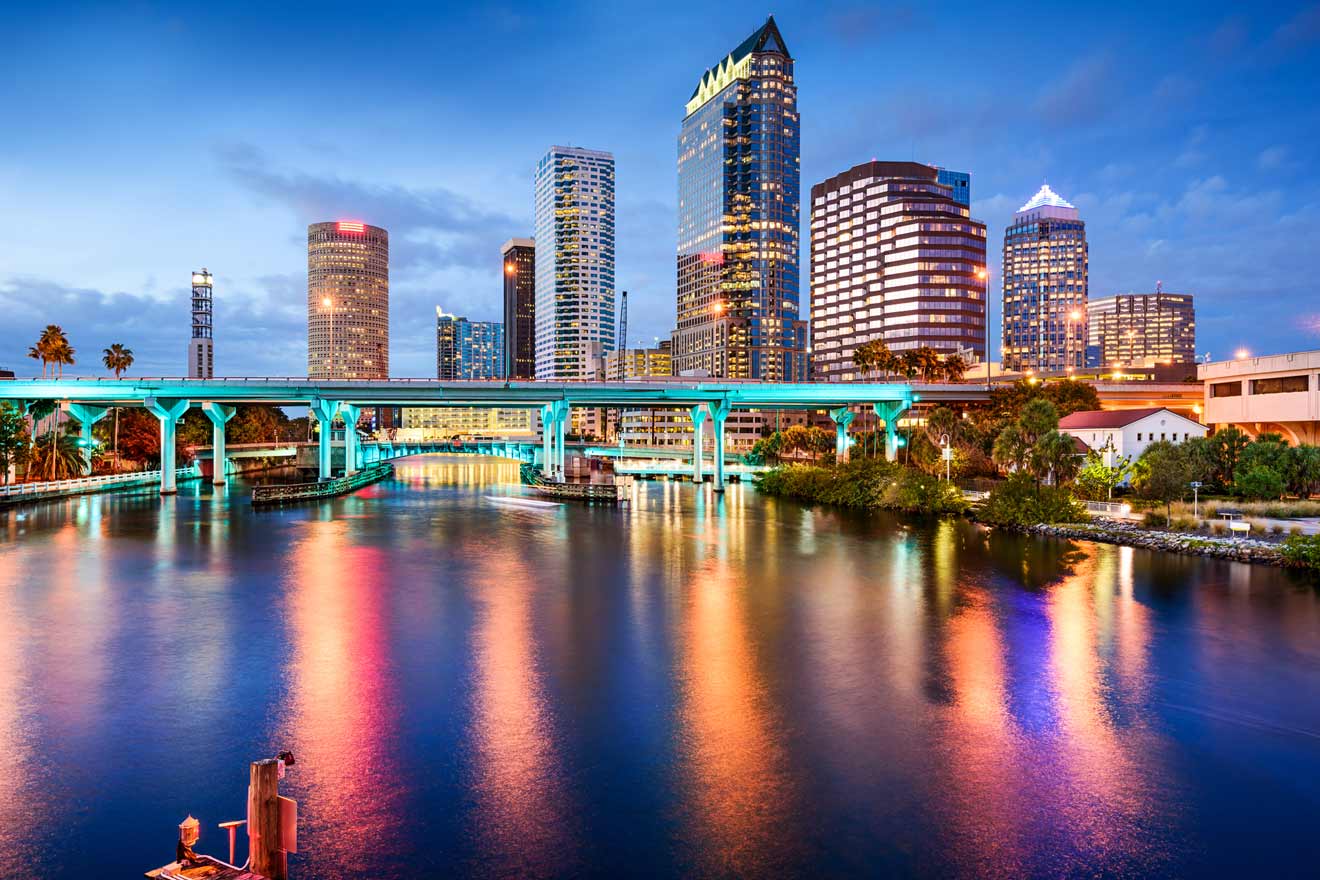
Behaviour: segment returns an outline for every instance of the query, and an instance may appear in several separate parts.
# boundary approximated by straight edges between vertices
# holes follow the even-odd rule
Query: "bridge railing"
[[[100,475],[63,480],[27,483],[16,483],[0,486],[0,498],[71,493],[158,482],[161,474],[159,469],[108,475]],[[176,479],[183,480],[199,475],[193,467],[176,469]]]

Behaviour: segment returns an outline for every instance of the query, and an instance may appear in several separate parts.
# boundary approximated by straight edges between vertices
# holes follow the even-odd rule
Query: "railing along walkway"
[[[101,491],[159,482],[161,473],[158,469],[109,475],[103,475],[33,483],[16,483],[0,486],[0,499],[10,498],[52,496]],[[186,480],[201,477],[193,467],[176,469],[176,480]]]
[[[259,506],[333,497],[347,493],[385,478],[393,472],[393,465],[388,463],[373,463],[349,475],[307,483],[275,484],[253,487],[252,504]]]

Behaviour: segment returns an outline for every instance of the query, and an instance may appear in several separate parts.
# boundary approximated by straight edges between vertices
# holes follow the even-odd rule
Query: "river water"
[[[0,513],[0,877],[135,876],[172,858],[176,826],[190,812],[204,823],[200,850],[228,854],[218,822],[243,818],[248,762],[288,748],[297,756],[281,787],[300,804],[300,852],[290,858],[292,878],[667,876],[1300,876],[1320,862],[1320,592],[1278,570],[1101,545],[994,535],[961,520],[923,523],[810,509],[734,485],[723,499],[687,484],[641,483],[632,507],[523,509],[491,499],[518,493],[516,465],[492,459],[421,457],[400,462],[394,479],[333,502],[254,512],[241,482],[219,492],[192,482],[164,502],[151,492],[87,497]]]

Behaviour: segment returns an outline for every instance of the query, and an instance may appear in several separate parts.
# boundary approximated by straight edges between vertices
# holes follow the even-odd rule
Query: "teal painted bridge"
[[[573,407],[681,408],[689,411],[694,426],[693,480],[703,480],[702,446],[706,422],[710,422],[717,451],[724,452],[726,418],[735,409],[825,409],[835,421],[837,450],[841,457],[847,452],[847,430],[858,407],[870,407],[885,426],[887,455],[892,459],[897,452],[897,420],[916,400],[960,402],[984,399],[989,392],[982,386],[891,383],[769,383],[722,380],[685,380],[605,383],[565,382],[448,381],[425,379],[358,380],[315,380],[300,378],[183,379],[179,378],[0,379],[0,400],[12,401],[25,411],[36,401],[57,400],[82,426],[86,472],[91,472],[91,427],[114,406],[142,406],[160,421],[162,445],[161,494],[175,492],[175,435],[179,418],[195,404],[213,424],[213,445],[220,459],[225,455],[225,426],[240,402],[308,407],[321,428],[317,467],[322,479],[331,477],[331,433],[335,417],[356,425],[363,409],[381,406],[530,408],[539,411],[543,428],[540,461],[548,477],[563,478],[566,429]],[[350,474],[369,461],[399,456],[369,450],[352,430],[345,433],[345,470]],[[714,455],[714,489],[722,492],[725,481],[725,455]],[[215,481],[224,482],[224,468],[216,468]]]

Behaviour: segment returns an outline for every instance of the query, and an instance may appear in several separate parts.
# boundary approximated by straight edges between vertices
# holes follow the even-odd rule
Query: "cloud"
[[[1262,150],[1257,159],[1258,168],[1267,171],[1274,171],[1286,167],[1289,163],[1289,152],[1287,146],[1275,145]]]
[[[1295,49],[1320,41],[1320,2],[1304,8],[1277,29],[1274,35],[1274,41],[1284,48]]]
[[[137,359],[132,372],[138,375],[175,376],[186,374],[186,349],[190,332],[189,300],[186,291],[167,300],[142,294],[68,286],[39,277],[15,276],[0,282],[0,313],[7,315],[6,332],[0,339],[0,362],[21,375],[36,369],[36,362],[26,359],[26,350],[46,324],[57,323],[65,329],[77,354],[72,372],[77,375],[98,375],[104,373],[100,360],[102,349],[119,342],[133,350]],[[271,276],[260,280],[254,288],[227,288],[218,277],[215,309],[217,372],[226,375],[297,375],[306,373],[305,277]]]
[[[1094,124],[1108,114],[1115,105],[1116,75],[1112,57],[1107,53],[1100,53],[1076,61],[1056,84],[1042,92],[1035,103],[1035,109],[1045,123],[1061,126]]]
[[[391,231],[391,272],[423,272],[453,267],[488,268],[498,261],[496,248],[501,241],[526,231],[526,222],[498,211],[488,210],[462,194],[440,187],[413,189],[394,184],[374,184],[276,169],[251,145],[239,144],[217,149],[216,154],[223,169],[240,187],[289,209],[305,224],[343,217],[361,219]]]

